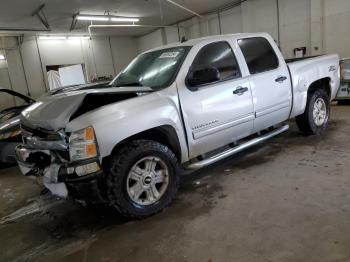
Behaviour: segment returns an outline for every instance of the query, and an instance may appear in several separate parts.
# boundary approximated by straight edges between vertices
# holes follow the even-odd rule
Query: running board
[[[198,162],[192,163],[185,167],[186,169],[191,170],[196,170],[212,164],[225,158],[231,156],[240,152],[248,148],[256,145],[265,141],[286,131],[289,129],[289,125],[287,124],[268,133],[253,139],[247,142],[228,150],[222,152],[216,155]]]

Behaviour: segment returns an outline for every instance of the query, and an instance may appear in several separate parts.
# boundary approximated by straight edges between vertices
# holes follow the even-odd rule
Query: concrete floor
[[[38,197],[41,189],[35,182],[21,176],[16,168],[0,169],[0,218],[17,211],[12,215],[19,218],[10,223],[0,225],[0,261],[194,261],[309,261],[350,261],[350,106],[334,106],[328,132],[320,137],[302,137],[294,126],[286,133],[258,147],[185,177],[177,198],[171,207],[160,214],[142,221],[128,221],[116,215],[80,207],[72,203],[60,201],[44,196]],[[22,216],[28,209],[38,209],[38,213]]]

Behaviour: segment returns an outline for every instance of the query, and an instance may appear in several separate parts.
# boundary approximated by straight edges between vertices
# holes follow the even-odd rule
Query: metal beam
[[[35,37],[35,40],[38,54],[41,67],[42,74],[42,78],[44,85],[44,89],[45,87],[46,91],[49,91],[50,90],[48,86],[48,84],[46,80],[47,74],[46,69],[46,67],[44,72],[44,67],[42,59],[40,50],[38,42],[37,37]]]
[[[220,12],[219,13],[233,8],[239,6],[243,3],[249,0],[237,0],[239,1],[234,1],[232,2],[210,11],[203,13],[200,14],[202,17],[207,15],[214,14],[218,12]],[[169,25],[170,27],[173,26],[177,25],[181,23],[189,20],[195,17],[196,16],[191,16],[191,17],[180,20],[176,22],[176,24]],[[142,36],[146,35],[155,31],[155,30],[152,31],[145,34],[141,35]]]
[[[185,7],[185,6],[179,4],[171,0],[165,0],[168,2],[188,12],[189,12],[198,17],[202,17],[201,15],[195,12],[190,9]]]
[[[37,17],[46,28],[46,29],[50,29],[50,26],[46,17],[43,9],[45,6],[45,4],[40,5],[37,9],[36,9],[32,12],[31,16],[37,16]]]
[[[115,28],[126,27],[130,27],[149,28],[176,28],[181,27],[183,26],[174,25],[170,26],[158,25],[151,25],[133,24],[112,24],[98,25],[92,24],[88,26],[88,32],[91,40],[92,36],[92,28]]]
[[[24,77],[26,85],[27,92],[28,96],[32,96],[31,95],[29,88],[27,73],[25,68],[22,54],[22,50],[23,36],[19,36],[17,37],[18,43],[18,48],[20,59],[24,74]]]
[[[70,29],[70,31],[73,31],[74,30],[77,23],[77,19],[76,18],[78,14],[79,16],[79,13],[77,13],[73,15],[71,24]]]
[[[0,27],[0,31],[5,31],[22,32],[48,32],[52,30],[49,29],[45,29],[29,28],[18,28],[4,27]]]

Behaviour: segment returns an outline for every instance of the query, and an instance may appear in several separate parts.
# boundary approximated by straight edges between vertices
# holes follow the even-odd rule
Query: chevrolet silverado
[[[59,90],[43,98],[22,112],[21,123],[23,142],[16,150],[17,161],[24,175],[42,177],[43,184],[54,194],[64,198],[71,198],[89,203],[106,203],[124,215],[136,219],[141,219],[159,212],[171,203],[179,186],[179,175],[184,170],[195,170],[211,164],[275,136],[287,130],[289,120],[295,118],[300,131],[306,135],[319,135],[327,128],[330,114],[330,101],[334,99],[339,87],[340,73],[338,55],[327,55],[301,59],[285,60],[273,39],[267,33],[255,33],[214,36],[191,40],[162,47],[145,52],[136,57],[112,82],[104,85],[85,85]]]

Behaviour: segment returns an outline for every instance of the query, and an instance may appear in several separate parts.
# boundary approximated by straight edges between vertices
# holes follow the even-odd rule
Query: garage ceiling
[[[139,24],[160,25],[161,21],[159,2],[161,3],[164,18],[163,25],[169,25],[188,18],[192,17],[193,15],[169,3],[165,0],[67,0],[52,0],[48,1],[38,0],[1,0],[0,17],[0,27],[5,28],[45,29],[37,17],[31,15],[32,12],[42,4],[45,4],[44,12],[51,27],[51,34],[69,33],[69,29],[72,21],[72,16],[77,13],[86,14],[97,14],[101,15],[108,11],[112,15],[137,17],[141,18]],[[227,0],[176,0],[174,1],[198,13],[205,13],[211,11],[228,4],[237,1]],[[132,35],[136,36],[144,34],[155,29],[145,28],[114,28],[112,29],[101,28],[94,29],[93,33],[99,35]],[[91,23],[86,21],[78,21],[75,30],[70,33],[77,34],[87,33],[87,26]]]

